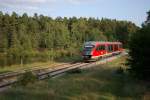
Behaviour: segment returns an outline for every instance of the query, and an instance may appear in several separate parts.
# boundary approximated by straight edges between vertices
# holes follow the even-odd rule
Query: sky
[[[105,18],[115,19],[120,20],[124,20],[131,21],[137,25],[140,26],[146,19],[146,12],[150,10],[150,0],[0,0],[0,11],[11,14],[14,11],[20,15],[24,14],[22,13],[27,13],[28,15],[33,16],[34,14],[35,13],[42,14],[47,16],[54,17],[54,18],[58,16],[65,17],[74,17],[72,16],[81,17],[93,17],[101,19],[102,17]]]

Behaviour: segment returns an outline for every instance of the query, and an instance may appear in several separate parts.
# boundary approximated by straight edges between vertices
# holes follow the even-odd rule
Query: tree
[[[25,13],[21,16],[14,12],[11,15],[0,12],[0,62],[4,62],[5,63],[0,63],[0,65],[15,64],[22,64],[37,61],[47,61],[47,57],[50,61],[51,58],[61,57],[67,55],[73,56],[75,54],[79,54],[80,49],[84,42],[87,41],[112,41],[116,40],[121,41],[127,45],[128,43],[128,39],[131,34],[137,30],[137,25],[136,27],[133,23],[126,21],[120,21],[103,18],[101,19],[95,18],[91,18],[79,17],[81,18],[74,17],[66,18],[68,17],[61,18],[63,17],[56,17],[54,20],[53,18],[35,13],[34,16],[29,16]]]
[[[129,69],[130,73],[136,77],[137,77],[141,79],[150,79],[149,77],[150,75],[150,51],[149,53],[150,49],[150,25],[147,24],[147,25],[141,28],[137,33],[133,34],[129,43],[129,51],[130,51],[129,53],[130,57],[128,61],[129,67]],[[149,20],[148,17],[146,23]],[[149,14],[150,14],[149,12],[148,14]],[[150,16],[150,15],[149,15],[147,16]]]
[[[147,20],[145,22],[146,27],[148,25],[150,25],[150,11],[147,12],[148,17],[147,15]]]
[[[3,33],[3,29],[2,26],[3,28],[2,22],[3,24],[3,14],[4,13],[0,12],[0,54],[1,52],[5,52],[5,51],[7,47],[7,46],[6,42],[7,44],[6,38],[6,34]]]

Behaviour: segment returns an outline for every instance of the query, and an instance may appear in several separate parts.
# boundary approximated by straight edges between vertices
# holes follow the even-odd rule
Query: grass
[[[57,59],[53,61],[42,62],[38,62],[27,64],[25,64],[22,66],[19,64],[8,66],[1,67],[0,65],[0,74],[3,73],[10,72],[18,70],[26,69],[26,70],[34,68],[32,67],[37,67],[37,66],[41,68],[50,67],[55,64],[67,63],[68,62],[77,61],[81,60],[81,57],[79,56],[76,56],[72,57],[63,57],[63,59],[61,58],[62,59]]]
[[[1,93],[0,94],[0,100],[145,100],[150,100],[149,96],[150,90],[150,86],[144,82],[131,78],[126,72],[124,73],[117,73],[117,69],[121,66],[125,66],[121,64],[125,62],[125,57],[122,57],[118,59],[103,65],[101,65],[85,70],[81,71],[81,73],[69,73],[61,77],[49,79],[42,81],[37,81],[37,82],[33,84],[29,84],[26,86],[22,86],[14,87],[5,91]]]
[[[80,61],[82,60],[82,57],[79,55],[75,55],[71,57],[65,57],[57,59],[58,62],[67,62]]]
[[[27,70],[32,68],[35,67],[39,66],[40,67],[47,67],[53,64],[56,64],[58,62],[35,62],[37,63],[27,64],[22,65],[24,66],[16,65],[9,66],[1,67],[0,69],[0,73],[10,72],[13,71],[25,69]]]

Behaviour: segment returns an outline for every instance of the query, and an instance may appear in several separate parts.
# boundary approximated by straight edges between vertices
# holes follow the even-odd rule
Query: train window
[[[97,46],[96,50],[98,50],[96,51],[100,50],[100,46]]]
[[[113,45],[108,45],[108,50],[109,52],[113,51]]]
[[[93,48],[91,47],[85,47],[85,50],[91,50]]]
[[[112,52],[113,50],[113,45],[110,45],[111,49]]]
[[[111,46],[109,44],[108,49],[109,53],[111,50]]]
[[[103,45],[99,46],[95,49],[98,50],[105,50],[105,46]]]
[[[105,50],[105,46],[103,45],[101,45],[101,50]]]

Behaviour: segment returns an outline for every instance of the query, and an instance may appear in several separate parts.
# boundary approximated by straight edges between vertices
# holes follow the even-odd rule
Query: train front
[[[82,54],[83,60],[86,61],[92,60],[92,56],[93,50],[95,46],[91,44],[85,44],[84,47]]]

